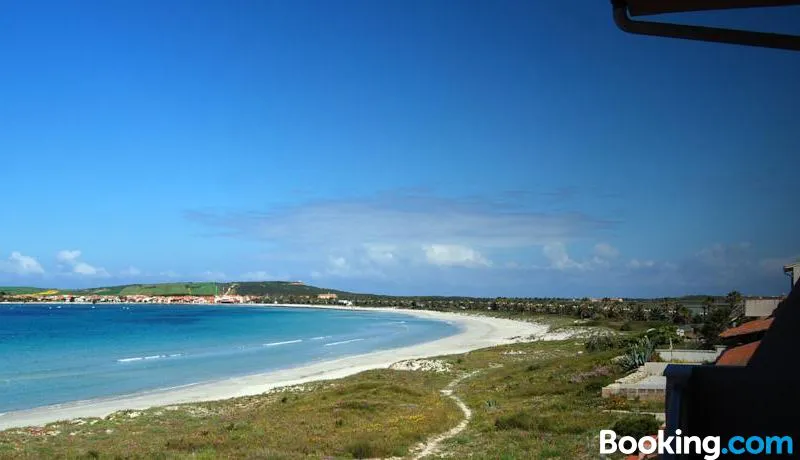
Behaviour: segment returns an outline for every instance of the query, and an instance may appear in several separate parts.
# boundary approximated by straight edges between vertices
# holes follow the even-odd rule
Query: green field
[[[215,295],[216,283],[169,283],[167,284],[133,285],[124,287],[120,292],[120,295],[156,295],[160,296],[187,295],[206,296]]]
[[[8,295],[17,295],[34,294],[40,292],[48,291],[48,289],[39,288],[31,287],[6,287],[0,286],[0,293],[4,293]]]

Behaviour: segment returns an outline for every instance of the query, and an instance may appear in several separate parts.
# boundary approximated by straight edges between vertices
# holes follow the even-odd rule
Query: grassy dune
[[[52,424],[42,429],[17,429],[0,432],[0,458],[260,458],[271,459],[407,457],[419,442],[454,427],[464,416],[452,401],[438,392],[463,372],[478,372],[457,384],[454,392],[472,409],[473,417],[464,432],[444,442],[441,453],[453,458],[500,459],[559,458],[597,458],[597,436],[601,428],[610,427],[623,416],[604,409],[655,409],[624,400],[601,400],[600,388],[620,376],[620,371],[608,362],[618,352],[586,353],[577,340],[510,345],[441,358],[453,365],[451,371],[442,373],[380,370],[366,372],[343,379],[307,385],[305,392],[290,391],[209,403],[182,405],[137,412],[121,412],[106,418]]]

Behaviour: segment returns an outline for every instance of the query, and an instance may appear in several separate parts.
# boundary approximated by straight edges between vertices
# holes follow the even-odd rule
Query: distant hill
[[[204,296],[215,295],[215,283],[203,283],[186,282],[182,283],[139,284],[96,288],[74,291],[75,293],[85,295],[142,295],[159,296],[182,295],[195,295]],[[222,288],[217,289],[222,293]]]
[[[138,284],[79,289],[52,289],[29,287],[0,287],[0,294],[13,295],[39,294],[44,295],[121,295],[179,296],[186,295],[206,296],[218,294],[257,296],[314,296],[324,293],[334,293],[338,295],[354,295],[349,292],[322,288],[297,282],[279,281],[266,281],[264,282],[232,282],[228,283],[196,282],[145,284]]]
[[[6,287],[0,286],[0,295],[4,294],[9,295],[19,295],[32,294],[49,291],[56,291],[52,289],[47,289],[32,287]]]
[[[338,295],[354,295],[349,292],[323,288],[318,287],[296,282],[276,281],[267,281],[263,282],[237,282],[220,284],[220,286],[231,287],[233,293],[240,295],[260,296],[275,295],[300,295],[316,295],[324,293],[334,293]]]

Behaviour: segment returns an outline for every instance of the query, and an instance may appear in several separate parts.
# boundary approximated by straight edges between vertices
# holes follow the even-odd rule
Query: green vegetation
[[[655,345],[646,334],[645,335],[629,345],[620,362],[621,367],[626,371],[632,371],[642,366],[647,362],[651,360],[655,350]]]
[[[458,394],[473,411],[473,417],[466,430],[447,442],[444,449],[451,458],[505,459],[552,458],[572,459],[597,457],[596,438],[601,428],[609,428],[624,415],[605,411],[619,408],[608,406],[608,400],[600,399],[600,389],[622,375],[620,369],[609,362],[620,350],[579,355],[584,346],[576,341],[513,345],[478,351],[464,355],[460,364],[455,365],[462,371],[480,369],[479,373],[463,382],[458,389]]]
[[[0,286],[0,296],[11,295],[23,295],[41,293],[39,292],[51,291],[48,289],[39,288],[31,287],[14,287]]]
[[[35,294],[88,296],[125,296],[136,295],[159,296],[208,296],[218,294],[225,294],[263,297],[265,301],[280,297],[281,301],[292,300],[298,302],[307,301],[307,298],[315,299],[318,294],[327,293],[333,293],[342,296],[358,297],[362,295],[340,291],[321,288],[296,282],[271,281],[269,282],[234,282],[230,283],[192,282],[122,285],[83,289],[45,289],[30,287],[0,287],[0,296],[11,296]]]
[[[627,328],[620,328],[621,334],[594,334],[585,341],[585,347],[587,351],[592,352],[623,348],[629,350],[633,348],[641,350],[670,345],[681,345],[685,339],[677,334],[677,328],[673,325],[665,324],[655,327],[649,327],[643,330],[640,324],[633,322],[629,322]],[[642,331],[637,333],[631,332],[633,330]]]
[[[554,458],[572,459],[597,458],[597,436],[601,428],[610,428],[631,415],[612,411],[664,410],[655,403],[642,403],[616,398],[600,399],[600,389],[623,374],[610,360],[622,352],[619,348],[587,354],[579,341],[525,343],[492,348],[442,358],[452,366],[451,371],[442,373],[382,370],[369,371],[344,379],[307,385],[304,392],[292,388],[282,392],[216,402],[155,408],[140,412],[124,411],[105,418],[54,423],[42,429],[16,429],[0,432],[0,458],[258,458],[281,459],[322,458],[369,458],[411,455],[418,444],[457,425],[464,415],[452,401],[439,392],[459,376],[470,374],[453,388],[474,414],[465,431],[443,442],[440,453],[452,458],[502,459]]]
[[[211,296],[215,295],[216,289],[215,283],[171,283],[167,284],[139,285],[126,286],[121,289],[119,294],[124,296],[133,295],[166,296],[181,295],[207,296]]]
[[[635,440],[645,436],[655,435],[660,427],[661,423],[656,420],[654,416],[650,415],[638,414],[625,417],[615,423],[612,429],[616,432],[618,437],[629,436],[634,437]]]
[[[700,332],[702,343],[705,347],[710,348],[721,343],[720,333],[732,325],[734,321],[739,320],[743,313],[743,302],[742,295],[737,291],[733,291],[725,297],[723,304],[715,304],[712,299],[707,299],[707,311]]]
[[[322,288],[317,287],[300,283],[280,281],[271,281],[267,282],[239,282],[220,285],[226,287],[233,285],[234,287],[233,292],[238,295],[255,296],[267,296],[271,297],[282,296],[311,296],[315,297],[320,294],[327,293],[333,293],[342,296],[358,296],[360,295],[347,292]]]
[[[88,419],[77,423],[65,422],[47,425],[44,437],[32,434],[30,430],[11,430],[0,433],[0,457],[65,458],[317,458],[326,455],[347,458],[368,458],[406,455],[409,448],[445,427],[457,424],[462,413],[447,399],[441,398],[437,389],[445,384],[446,376],[427,373],[383,370],[363,373],[340,381],[317,383],[314,391],[290,391],[209,403],[155,408],[144,411],[122,411],[103,419]]]

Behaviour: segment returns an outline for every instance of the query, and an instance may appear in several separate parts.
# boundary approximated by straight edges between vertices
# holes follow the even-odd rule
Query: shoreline
[[[334,305],[286,304],[226,304],[225,306],[250,306],[266,308],[307,308],[391,312],[411,315],[420,318],[446,322],[457,325],[461,330],[454,335],[414,345],[317,362],[292,368],[144,392],[116,397],[81,401],[8,412],[0,415],[0,430],[29,426],[37,426],[68,419],[95,417],[101,418],[121,410],[143,410],[151,407],[228,399],[237,397],[257,395],[276,388],[307,383],[313,381],[339,379],[368,370],[386,368],[399,361],[465,353],[477,349],[529,340],[544,336],[550,328],[541,324],[479,315],[398,308],[380,308]]]

